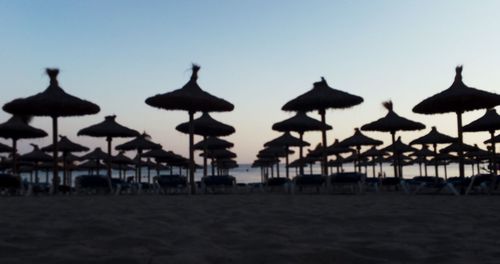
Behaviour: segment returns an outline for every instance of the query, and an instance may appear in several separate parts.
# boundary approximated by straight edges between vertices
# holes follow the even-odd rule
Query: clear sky
[[[456,136],[456,119],[454,114],[427,116],[412,113],[411,108],[423,99],[449,87],[454,77],[454,66],[464,64],[464,82],[469,86],[493,92],[500,92],[500,1],[478,1],[367,1],[256,1],[190,0],[168,1],[86,0],[42,1],[0,0],[0,57],[1,105],[16,98],[32,95],[46,88],[49,80],[44,73],[44,67],[60,67],[59,83],[67,92],[98,104],[102,108],[98,115],[60,119],[61,133],[80,143],[104,147],[104,139],[75,136],[78,130],[101,121],[105,115],[116,114],[118,123],[147,132],[166,149],[187,155],[188,137],[176,131],[174,126],[188,119],[187,112],[158,110],[143,103],[147,97],[179,88],[189,79],[191,62],[201,64],[199,84],[205,90],[235,104],[234,112],[212,114],[214,118],[234,126],[237,132],[226,139],[234,142],[239,162],[251,162],[263,144],[280,134],[271,130],[272,124],[293,115],[280,110],[283,104],[312,88],[312,84],[324,76],[332,87],[364,97],[365,102],[350,109],[327,111],[327,122],[335,128],[328,135],[330,144],[334,138],[342,139],[353,134],[353,128],[382,117],[386,112],[381,105],[381,101],[393,99],[397,114],[425,123],[429,128],[423,131],[398,133],[407,142],[425,133],[435,124],[441,132]],[[19,143],[21,152],[28,151],[30,141],[44,146],[51,141],[49,137],[39,140],[24,140]],[[38,117],[31,124],[50,132],[50,118]],[[464,137],[468,144],[489,138],[485,133],[468,134]],[[465,124],[482,115],[482,110],[464,114]],[[307,133],[305,139],[314,145],[320,141],[319,133]],[[370,136],[389,142],[389,134],[366,132]],[[0,120],[5,120],[10,116],[1,112]],[[319,118],[316,112],[311,117]]]

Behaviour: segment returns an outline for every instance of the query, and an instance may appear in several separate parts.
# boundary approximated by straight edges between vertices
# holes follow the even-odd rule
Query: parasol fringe
[[[387,100],[389,101],[386,101],[382,103],[383,107],[389,111],[393,111],[393,104],[392,100]]]
[[[194,63],[192,65],[192,73],[191,80],[196,81],[198,78],[198,73],[201,67],[201,66],[198,65]]]

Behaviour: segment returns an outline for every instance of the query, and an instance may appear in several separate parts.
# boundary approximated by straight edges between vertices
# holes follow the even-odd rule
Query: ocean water
[[[240,164],[238,168],[233,169],[229,171],[230,175],[234,176],[239,183],[253,183],[261,181],[261,168],[252,168],[250,164]],[[419,165],[411,165],[403,167],[403,178],[410,178],[421,175],[425,175],[424,165],[422,167],[422,174],[420,174]],[[458,176],[458,164],[450,164],[446,166],[446,171],[445,170],[444,166],[439,166],[439,176],[444,177],[446,172],[448,177]],[[384,163],[381,171],[388,177],[390,177],[394,175],[393,167]],[[465,175],[470,176],[477,173],[477,166],[474,164],[474,172],[472,169],[472,165],[465,165]],[[50,172],[40,171],[39,174],[39,182],[45,182],[47,177],[51,179],[52,177]],[[321,171],[319,164],[317,164],[312,166],[312,173],[320,175]],[[143,169],[141,173],[143,182],[147,182],[148,176],[148,169]],[[74,178],[80,175],[89,174],[86,172],[75,171],[77,172],[72,172],[72,181],[74,185]],[[203,174],[203,169],[198,169],[195,174],[195,179],[200,180]],[[345,172],[354,171],[352,164],[345,164],[343,168]],[[29,173],[22,173],[21,176],[23,180],[30,181],[30,177],[34,178],[34,174],[32,177]],[[280,173],[280,177],[285,177],[285,166],[282,162],[279,169]],[[429,176],[434,176],[435,166],[428,166],[427,171]],[[296,168],[290,168],[289,171],[290,178],[296,177],[297,173]],[[371,166],[367,168],[367,177],[373,177],[372,167]],[[156,176],[156,170],[150,170],[150,177]],[[303,169],[306,174],[310,173],[311,167],[307,167]],[[170,171],[160,171],[161,176],[170,174]],[[480,166],[483,173],[485,172],[486,164],[481,164]],[[127,171],[126,176],[133,176],[135,172],[131,171]],[[173,170],[173,174],[179,174],[179,169],[175,168]],[[181,175],[187,175],[187,170],[181,170]],[[118,172],[113,170],[113,177],[118,177]],[[377,175],[380,171],[378,164],[375,169]],[[277,177],[276,167],[274,167],[274,177]],[[106,170],[101,170],[101,174],[105,174]],[[335,167],[329,172],[336,172]],[[363,167],[361,172],[365,172],[365,168]],[[268,171],[269,178],[272,172]]]

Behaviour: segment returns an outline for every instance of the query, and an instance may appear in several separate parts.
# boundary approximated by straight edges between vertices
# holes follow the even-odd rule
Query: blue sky
[[[500,19],[496,13],[500,8],[498,1],[210,1],[17,1],[0,0],[0,56],[1,104],[42,91],[48,84],[48,79],[43,73],[45,67],[61,68],[60,84],[69,93],[101,105],[101,112],[93,116],[60,119],[61,133],[78,142],[94,146],[104,146],[105,140],[75,136],[79,129],[101,121],[105,115],[116,114],[118,122],[141,131],[146,131],[167,149],[186,155],[188,137],[174,130],[176,125],[187,120],[186,112],[157,110],[143,103],[147,97],[179,88],[188,80],[190,63],[195,62],[202,66],[199,82],[201,88],[234,103],[234,112],[213,114],[214,118],[234,126],[238,132],[226,139],[234,142],[239,162],[251,162],[263,143],[279,135],[271,130],[272,124],[293,115],[280,110],[283,104],[313,87],[312,83],[324,76],[332,87],[364,97],[365,103],[347,110],[331,110],[327,112],[327,122],[335,128],[329,135],[329,144],[336,138],[344,138],[353,134],[353,128],[382,117],[386,113],[380,102],[392,98],[397,114],[425,123],[428,127],[425,131],[400,133],[406,142],[426,132],[435,124],[441,132],[456,135],[456,123],[454,114],[427,116],[412,113],[411,108],[423,99],[449,87],[454,77],[454,66],[464,64],[464,82],[470,86],[493,92],[500,91]],[[50,132],[50,119],[39,117],[31,124]],[[487,139],[486,133],[465,134],[465,141],[471,143]],[[21,152],[29,150],[28,143],[49,144],[50,138],[37,140],[20,141]],[[484,111],[474,111],[464,115],[464,124],[482,115]],[[310,133],[304,138],[315,145],[320,140],[319,133]],[[365,133],[388,142],[389,135],[373,132]],[[0,119],[5,121],[9,116],[1,112]],[[320,118],[315,112],[311,117]]]

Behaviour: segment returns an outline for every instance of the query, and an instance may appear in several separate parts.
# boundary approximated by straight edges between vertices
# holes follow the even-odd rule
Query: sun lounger
[[[202,188],[204,193],[223,193],[232,192],[234,187],[236,186],[236,181],[235,177],[228,175],[223,175],[219,176],[206,176],[201,178]]]
[[[274,192],[275,191],[279,191],[290,192],[290,191],[292,184],[291,180],[287,178],[279,177],[281,178],[269,178],[265,184],[265,187],[266,191]]]
[[[343,172],[341,173],[335,173],[330,175],[331,186],[333,190],[340,189],[349,189],[351,193],[356,193],[356,188],[358,192],[362,192],[363,190],[363,184],[366,178],[366,174],[355,172]]]
[[[296,176],[293,180],[293,182],[296,188],[301,192],[305,189],[309,188],[313,188],[318,192],[319,192],[321,187],[324,186],[325,182],[326,182],[325,177],[324,177],[320,174],[304,174],[306,175],[302,175]]]
[[[459,195],[459,193],[453,185],[452,183],[449,183],[444,180],[445,179],[427,176],[418,176],[406,181],[405,180],[406,185],[409,189],[412,194],[427,193],[434,194],[440,193],[445,190],[455,195]]]
[[[185,193],[187,190],[187,183],[186,178],[185,176],[175,175],[160,175],[155,178],[157,182],[164,194],[181,193]]]
[[[21,182],[20,177],[9,174],[1,173],[0,176],[0,193],[4,195],[14,195],[19,193],[21,189]]]
[[[110,191],[109,182],[107,176],[99,175],[82,175],[75,178],[75,189],[77,193],[95,194],[102,193],[109,193]]]

